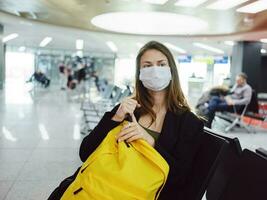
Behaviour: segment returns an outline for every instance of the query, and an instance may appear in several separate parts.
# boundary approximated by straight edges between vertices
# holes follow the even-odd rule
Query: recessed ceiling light
[[[2,39],[3,44],[4,43],[10,40],[14,39],[18,37],[18,34],[17,33],[13,33],[11,34],[10,34],[6,36]]]
[[[29,13],[32,17],[32,19],[37,19],[38,18],[36,14],[33,12],[29,12]]]
[[[260,42],[267,43],[267,38],[264,38],[259,40],[262,41]]]
[[[207,22],[199,18],[187,15],[182,15],[174,13],[162,12],[117,12],[102,14],[95,17],[91,20],[92,24],[100,28],[107,30],[116,32],[132,34],[155,35],[170,35],[185,34],[202,33],[202,31],[206,30],[208,26]]]
[[[225,54],[223,53],[225,52],[220,49],[212,47],[211,46],[200,43],[193,43],[193,45],[207,50],[217,53],[221,54]]]
[[[52,38],[50,37],[45,37],[41,42],[39,46],[42,47],[44,47],[49,44],[52,40]]]
[[[106,42],[106,43],[110,49],[114,52],[117,52],[118,50],[117,46],[113,43],[115,42],[109,41]]]
[[[170,43],[166,43],[168,42],[164,43],[164,45],[171,49],[180,53],[185,54],[186,52],[187,51],[177,46]]]
[[[21,48],[20,46],[18,50],[21,52],[23,52],[27,49],[26,48],[25,46],[21,46]]]
[[[236,11],[238,12],[249,13],[257,13],[267,9],[267,1],[265,0],[259,0],[261,1],[257,1],[242,7],[237,9]]]
[[[261,49],[261,53],[263,54],[267,53],[267,50],[265,49]]]
[[[144,2],[154,4],[158,4],[162,5],[166,3],[168,0],[143,0]]]
[[[191,7],[196,7],[202,4],[208,0],[178,0],[175,4],[176,6]]]
[[[76,49],[78,50],[82,50],[84,45],[84,41],[80,39],[77,39],[76,42]]]
[[[224,44],[231,46],[234,46],[235,43],[232,41],[224,41]]]
[[[208,9],[222,10],[226,10],[234,7],[248,1],[249,0],[217,0],[217,1],[207,6]]]

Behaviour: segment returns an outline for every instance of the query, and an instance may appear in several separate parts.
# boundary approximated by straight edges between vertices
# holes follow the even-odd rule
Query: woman
[[[190,199],[190,193],[187,189],[190,184],[190,174],[192,167],[194,158],[199,146],[199,137],[203,130],[203,123],[191,112],[181,89],[179,81],[178,74],[174,59],[169,50],[162,44],[154,41],[150,41],[140,50],[136,60],[136,73],[135,94],[133,98],[126,98],[110,112],[106,112],[100,122],[90,134],[83,139],[80,149],[80,156],[82,161],[85,161],[88,157],[98,146],[110,130],[117,126],[125,119],[131,116],[132,120],[129,124],[125,125],[117,137],[118,142],[128,141],[129,142],[140,139],[144,139],[160,153],[170,166],[170,170],[167,181],[160,195],[160,200],[185,199]]]

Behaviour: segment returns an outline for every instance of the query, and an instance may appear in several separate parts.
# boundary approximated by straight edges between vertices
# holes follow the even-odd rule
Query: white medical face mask
[[[166,88],[169,84],[172,77],[171,78],[171,74],[170,67],[164,67],[154,66],[150,66],[152,67],[148,67],[140,69],[140,73],[139,78],[142,82],[145,87],[153,91],[160,91]]]

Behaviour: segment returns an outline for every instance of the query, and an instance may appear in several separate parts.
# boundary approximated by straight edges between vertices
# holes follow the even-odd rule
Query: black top
[[[170,169],[167,181],[160,195],[159,200],[191,200],[190,193],[187,188],[190,183],[193,161],[200,144],[200,134],[203,133],[203,122],[190,111],[186,111],[176,114],[170,111],[167,111],[163,124],[162,130],[157,141],[156,139],[154,148],[155,148],[169,164]],[[87,159],[90,154],[95,150],[105,137],[109,131],[119,125],[121,123],[111,120],[120,105],[116,105],[111,112],[106,112],[98,124],[90,134],[83,139],[80,149],[80,157],[83,162]],[[136,111],[135,114],[138,122],[139,117]]]
[[[155,131],[145,127],[140,124],[139,125],[141,126],[145,129],[147,133],[151,135],[154,139],[156,141],[158,138],[160,134],[159,132]]]

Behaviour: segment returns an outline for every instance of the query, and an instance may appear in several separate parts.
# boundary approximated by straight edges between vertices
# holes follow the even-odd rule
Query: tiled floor
[[[81,118],[80,103],[76,101],[69,101],[66,91],[61,91],[56,87],[46,90],[41,88],[37,89],[35,94],[31,96],[27,91],[23,94],[32,101],[23,101],[18,104],[9,102],[4,91],[0,91],[0,121],[1,125],[0,144],[0,199],[13,200],[27,200],[46,199],[55,187],[66,177],[74,173],[77,168],[81,163],[79,159],[78,150],[81,140],[81,136],[79,132]],[[18,96],[16,98],[26,99]]]
[[[223,120],[216,118],[216,120],[213,124],[213,130],[220,134],[230,137],[237,137],[240,141],[241,147],[244,148],[242,149],[247,148],[254,151],[256,149],[260,147],[267,149],[267,130],[265,130],[253,127],[250,128],[250,132],[247,132],[245,129],[241,128],[234,128],[232,131],[228,133],[224,133],[224,131],[225,127],[229,125],[229,123]]]
[[[74,173],[77,168],[81,164],[78,154],[78,149],[81,142],[81,136],[79,133],[81,117],[80,102],[76,100],[71,102],[70,94],[66,91],[59,90],[58,87],[53,87],[46,90],[40,88],[30,95],[26,90],[23,97],[13,95],[13,97],[23,99],[26,101],[10,101],[9,97],[7,98],[4,91],[0,91],[0,123],[1,127],[0,142],[0,200],[27,200],[46,199],[54,188],[66,177]],[[241,133],[229,133],[230,136],[237,136],[240,140],[243,147],[255,149],[260,146],[267,148],[267,133],[248,134],[240,132]]]

